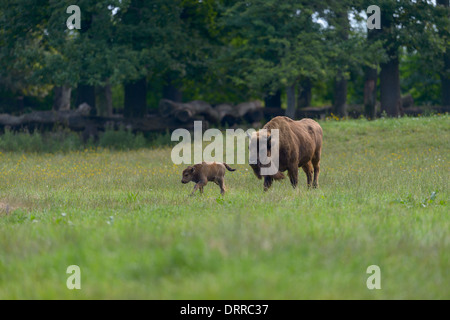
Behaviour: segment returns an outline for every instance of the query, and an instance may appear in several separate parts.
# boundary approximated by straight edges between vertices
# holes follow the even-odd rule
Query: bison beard
[[[254,173],[258,178],[258,179],[262,179],[260,167],[261,167],[261,164],[250,164],[251,168],[252,168]],[[276,174],[271,176],[274,180],[280,180],[285,179],[285,175],[281,172],[279,170]]]
[[[302,167],[307,177],[307,187],[318,187],[318,180],[320,168],[320,160],[323,134],[322,129],[318,123],[311,119],[303,119],[299,121],[295,121],[287,117],[279,117],[272,119],[262,128],[267,130],[269,137],[271,129],[279,129],[279,170],[275,175],[265,176],[261,175],[261,164],[258,159],[257,164],[250,164],[250,165],[258,179],[264,178],[264,190],[266,191],[271,187],[273,180],[280,180],[286,178],[282,172],[287,170],[289,178],[293,188],[296,188],[298,181],[298,168]],[[251,138],[250,143],[260,143],[260,137],[259,132],[255,132]],[[270,151],[270,141],[267,146],[267,150]]]

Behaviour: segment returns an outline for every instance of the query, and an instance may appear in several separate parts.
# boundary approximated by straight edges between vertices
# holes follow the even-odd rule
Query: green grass
[[[300,187],[293,191],[287,180],[277,183],[266,193],[247,165],[234,165],[239,171],[226,173],[227,195],[220,197],[217,185],[207,184],[204,195],[188,196],[194,186],[180,184],[182,166],[172,165],[169,148],[116,151],[101,149],[46,153],[2,152],[0,158],[0,299],[450,299],[450,220],[449,216],[450,116],[435,116],[426,118],[332,121],[321,122],[324,132],[324,147],[319,190],[307,190],[305,174],[300,173]],[[70,264],[81,267],[81,290],[68,290],[66,269]],[[381,290],[368,290],[366,268],[377,264],[381,270]]]

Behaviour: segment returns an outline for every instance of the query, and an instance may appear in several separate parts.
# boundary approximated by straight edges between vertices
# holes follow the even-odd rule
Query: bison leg
[[[302,167],[302,168],[306,174],[307,178],[307,186],[310,187],[311,187],[313,179],[313,174],[314,170],[311,162],[309,162],[303,166]]]
[[[273,180],[272,176],[264,176],[264,191],[266,191],[271,187]]]
[[[257,165],[251,165],[253,164],[250,165],[254,173],[257,177],[258,179],[262,179],[262,177],[260,171],[260,167]]]
[[[199,185],[197,184],[195,184],[193,190],[191,194],[191,196],[193,196],[196,190],[199,189]]]
[[[288,174],[291,184],[294,189],[297,187],[298,181],[298,168],[294,167],[296,168],[289,168],[288,170]]]
[[[215,181],[217,181],[216,183],[219,185],[220,189],[221,196],[222,195],[224,195],[225,191],[224,180],[223,178],[219,178]]]
[[[200,192],[204,191],[203,190],[203,187],[208,183],[206,182],[201,181],[197,183],[196,183],[192,192],[191,195],[195,195],[194,194],[197,190],[198,189],[202,190]]]
[[[314,175],[313,188],[318,188],[318,179],[320,171],[320,164],[318,161],[317,163],[313,163],[314,171]]]

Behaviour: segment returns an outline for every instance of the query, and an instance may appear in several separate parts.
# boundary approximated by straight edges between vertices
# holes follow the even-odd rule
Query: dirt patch
[[[0,201],[0,216],[2,215],[6,215],[11,214],[11,212],[18,208],[7,203],[3,202]]]

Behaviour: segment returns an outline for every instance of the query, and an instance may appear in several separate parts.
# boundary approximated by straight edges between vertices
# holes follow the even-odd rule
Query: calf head
[[[194,177],[195,168],[192,166],[190,166],[183,170],[181,183],[185,184],[191,181]]]

